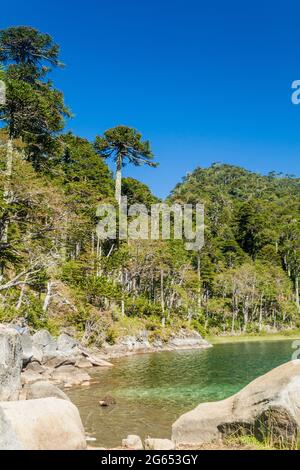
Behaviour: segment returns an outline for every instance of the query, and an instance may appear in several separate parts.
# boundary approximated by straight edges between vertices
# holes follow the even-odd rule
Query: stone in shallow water
[[[143,445],[142,441],[140,437],[136,435],[128,435],[127,438],[122,440],[122,447],[127,449],[136,450],[143,450]]]
[[[66,387],[72,387],[70,386],[85,384],[90,382],[91,378],[84,370],[80,370],[73,366],[65,365],[67,366],[61,366],[54,370],[51,374],[51,378],[55,383],[62,384]]]
[[[175,449],[175,445],[172,441],[168,439],[149,438],[145,440],[145,449],[148,450],[173,450]]]

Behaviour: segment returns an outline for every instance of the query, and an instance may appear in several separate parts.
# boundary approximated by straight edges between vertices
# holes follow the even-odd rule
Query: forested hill
[[[215,163],[209,169],[198,168],[184,178],[172,191],[170,200],[185,203],[195,203],[200,202],[205,205],[206,225],[206,243],[201,256],[203,286],[211,303],[221,312],[227,310],[229,296],[233,315],[238,317],[242,308],[244,327],[250,318],[258,320],[259,329],[263,320],[263,304],[269,299],[269,314],[275,318],[277,309],[276,302],[281,303],[282,319],[286,320],[292,307],[286,300],[293,298],[289,293],[288,285],[293,286],[297,309],[299,313],[299,293],[298,282],[300,262],[300,179],[290,175],[277,174],[273,172],[265,176],[231,165]],[[285,284],[287,288],[284,294],[282,289]]]

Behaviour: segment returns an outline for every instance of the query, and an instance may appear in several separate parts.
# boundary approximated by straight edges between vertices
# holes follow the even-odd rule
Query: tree
[[[57,66],[62,65],[58,58],[59,52],[59,46],[54,43],[50,35],[41,33],[34,28],[26,26],[17,26],[8,28],[0,31],[0,61],[8,66],[15,78],[35,84],[37,79],[45,75],[51,69],[46,65]]]
[[[112,157],[116,163],[116,171],[115,194],[116,199],[119,205],[121,201],[122,167],[128,162],[138,166],[145,164],[152,167],[157,167],[156,163],[152,162],[153,156],[149,141],[142,141],[142,135],[135,129],[124,126],[117,126],[106,131],[105,132],[103,137],[97,136],[95,142],[95,148],[101,157],[106,158]]]
[[[0,107],[0,117],[7,125],[9,137],[13,139],[21,137],[26,144],[26,153],[28,157],[37,166],[41,165],[41,161],[50,153],[52,153],[55,146],[55,134],[64,128],[64,118],[72,116],[65,105],[62,93],[54,89],[51,81],[43,81],[51,66],[62,66],[58,59],[59,47],[48,34],[44,34],[31,27],[19,26],[0,31],[0,61],[4,67],[0,77],[6,84],[6,104]]]

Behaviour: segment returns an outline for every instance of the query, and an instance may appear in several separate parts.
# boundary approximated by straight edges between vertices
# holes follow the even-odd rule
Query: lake
[[[119,446],[123,438],[130,434],[138,434],[143,438],[148,436],[166,438],[171,438],[171,424],[183,413],[203,402],[223,399],[238,391],[252,380],[279,365],[290,360],[293,352],[291,339],[282,341],[257,341],[219,344],[210,349],[154,353],[134,356],[113,360],[114,368],[93,370],[93,378],[99,382],[88,387],[69,390],[68,394],[73,402],[78,406],[87,434],[97,439],[92,445],[107,447]],[[117,404],[109,407],[101,407],[97,404],[104,396],[110,394],[116,399]]]

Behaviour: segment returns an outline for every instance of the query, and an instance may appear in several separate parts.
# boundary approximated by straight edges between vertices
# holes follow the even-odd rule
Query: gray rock
[[[93,365],[88,359],[84,358],[81,358],[77,360],[75,364],[76,367],[82,369],[89,368],[93,367]]]
[[[81,450],[86,449],[86,444],[85,435],[81,420],[77,409],[70,401],[53,398],[42,399],[12,402],[4,402],[0,403],[0,450],[17,450],[21,449],[28,450]]]
[[[67,400],[69,400],[69,398],[64,392],[54,385],[47,381],[42,380],[34,383],[30,384],[24,386],[24,395],[26,400],[45,398],[52,397]]]
[[[29,363],[33,356],[32,346],[33,347],[32,339],[29,333],[24,333],[20,336],[23,354],[23,367],[24,367]]]
[[[65,365],[67,366],[62,366],[54,370],[51,374],[51,379],[54,383],[61,384],[66,387],[71,387],[77,385],[90,384],[91,377],[84,371],[77,368],[73,366]]]
[[[42,348],[34,346],[32,348],[32,361],[36,361],[40,363],[42,362],[43,356],[43,352]]]
[[[31,362],[27,365],[25,370],[34,372],[38,374],[43,374],[46,370],[46,368],[42,366],[39,362],[35,361],[33,362]]]
[[[63,333],[58,337],[57,344],[57,349],[61,352],[65,353],[66,354],[73,354],[74,352],[74,350],[77,346],[77,342],[70,336],[64,333]]]
[[[168,439],[149,438],[145,440],[145,449],[148,450],[173,450],[175,449],[175,445],[172,441]]]
[[[51,356],[47,355],[43,356],[42,363],[43,364],[48,367],[53,368],[57,368],[66,365],[75,365],[77,358],[75,357],[66,356],[61,354],[56,354],[58,355]]]
[[[23,356],[20,336],[15,329],[14,329],[1,325],[0,328],[0,400],[17,400],[21,389],[21,372],[23,361]]]
[[[57,343],[56,341],[50,334],[47,330],[40,330],[32,336],[33,347],[34,346],[38,350],[42,351],[43,355],[47,354],[51,355],[50,354],[54,355],[57,349]]]
[[[43,379],[40,373],[30,370],[26,370],[22,372],[21,377],[21,382],[23,385],[33,383]]]
[[[127,438],[122,440],[122,447],[127,449],[136,450],[143,450],[143,445],[142,441],[140,437],[136,435],[128,435]]]
[[[168,346],[175,349],[184,349],[203,348],[207,348],[212,346],[205,340],[202,337],[198,332],[194,332],[181,330],[168,341]]]
[[[0,450],[24,450],[24,448],[12,426],[10,422],[7,418],[4,412],[0,406],[0,427],[1,431],[0,436]]]
[[[257,439],[262,440],[267,437],[271,440],[274,445],[294,445],[298,438],[297,431],[300,427],[300,359],[285,364],[256,379],[238,393],[223,401],[201,404],[190,412],[183,415],[172,425],[172,439],[176,444],[199,445],[219,441],[230,435],[254,435]]]

